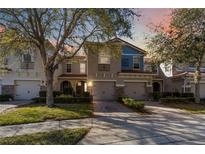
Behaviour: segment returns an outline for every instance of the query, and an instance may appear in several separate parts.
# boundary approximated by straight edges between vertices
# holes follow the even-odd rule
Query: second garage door
[[[146,94],[145,83],[139,83],[131,82],[127,82],[126,84],[125,82],[124,92],[125,96],[127,96],[134,99],[145,99],[146,95],[144,94]]]
[[[93,85],[93,99],[96,100],[114,100],[115,98],[115,90],[114,86],[115,86],[114,82],[94,82]]]
[[[18,100],[29,100],[35,97],[38,97],[40,89],[40,81],[16,81],[15,92],[15,99]]]

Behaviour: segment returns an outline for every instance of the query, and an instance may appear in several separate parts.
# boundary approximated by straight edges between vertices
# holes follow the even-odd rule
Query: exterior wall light
[[[93,85],[93,84],[90,80],[88,83],[88,87],[92,87]]]

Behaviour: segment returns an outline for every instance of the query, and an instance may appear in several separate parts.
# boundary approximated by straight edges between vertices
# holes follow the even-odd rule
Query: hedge
[[[93,98],[91,96],[89,97],[58,97],[54,98],[54,103],[88,103],[92,102]],[[35,103],[44,103],[46,102],[46,98],[44,97],[40,97],[32,99]]]
[[[145,107],[144,101],[138,101],[131,98],[125,97],[126,98],[122,98],[122,103],[129,107],[138,111],[143,111],[144,109],[144,105]]]
[[[162,103],[185,103],[194,102],[195,100],[195,98],[193,97],[168,97],[166,98],[161,98],[160,101]]]
[[[175,97],[194,97],[194,94],[192,93],[186,93],[172,92],[154,92],[152,93],[151,94],[151,95],[154,101],[159,101],[160,99],[160,98]]]
[[[63,94],[61,91],[53,91],[53,96],[55,97],[59,96]],[[39,97],[46,97],[46,91],[39,91]]]
[[[11,98],[13,101],[13,96],[6,94],[2,95],[0,95],[0,100],[1,102],[5,101],[9,101]]]

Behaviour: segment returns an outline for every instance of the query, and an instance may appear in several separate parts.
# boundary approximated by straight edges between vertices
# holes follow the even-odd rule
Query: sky
[[[133,40],[127,39],[126,40],[135,45],[145,50],[146,50],[146,42],[145,37],[151,35],[152,33],[150,27],[151,24],[157,25],[161,23],[162,24],[166,27],[167,25],[168,27],[170,17],[171,9],[159,8],[160,9],[156,8],[152,9],[136,9],[136,11],[142,16],[136,19],[135,20],[133,26]]]

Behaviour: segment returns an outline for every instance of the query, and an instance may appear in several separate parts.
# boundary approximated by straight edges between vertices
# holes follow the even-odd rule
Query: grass
[[[42,122],[50,119],[53,120],[61,120],[72,119],[87,118],[92,116],[92,113],[93,109],[91,104],[90,104],[84,103],[86,104],[74,104],[62,105],[56,106],[52,108],[48,108],[47,106],[43,105],[29,105],[17,108],[12,109],[7,111],[8,112],[0,113],[0,126],[5,125],[21,124],[28,123]]]
[[[196,114],[205,114],[205,104],[201,104],[200,102],[200,104],[194,103],[183,103],[179,102],[181,103],[162,103],[162,104],[167,106],[170,107],[180,109]]]
[[[11,137],[0,138],[0,145],[71,145],[75,144],[86,135],[89,130],[90,129],[83,128],[80,128],[76,129],[66,129],[54,131],[47,132],[43,132],[26,135],[22,135]]]

